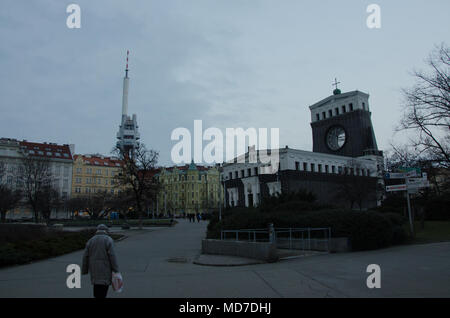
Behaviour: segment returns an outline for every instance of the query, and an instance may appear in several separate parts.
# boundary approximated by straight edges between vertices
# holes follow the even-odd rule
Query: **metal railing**
[[[229,240],[253,242],[269,242],[274,241],[279,249],[285,249],[314,250],[330,250],[331,228],[327,227],[328,228],[273,228],[273,232],[271,236],[271,229],[252,229],[230,230],[225,230],[221,231],[221,240]]]

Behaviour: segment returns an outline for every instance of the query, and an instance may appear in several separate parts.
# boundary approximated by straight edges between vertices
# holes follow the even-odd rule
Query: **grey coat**
[[[82,269],[82,275],[90,273],[92,284],[105,285],[111,285],[112,276],[112,272],[119,272],[116,256],[115,256],[113,239],[107,235],[107,232],[103,230],[98,230],[95,235],[87,242],[83,256]]]

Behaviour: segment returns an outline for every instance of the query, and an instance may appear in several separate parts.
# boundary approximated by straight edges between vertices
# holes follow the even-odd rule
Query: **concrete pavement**
[[[273,297],[450,297],[450,243],[443,243],[408,246],[399,246],[381,250],[355,253],[325,254],[285,260],[277,263],[229,267],[202,266],[193,264],[194,260],[199,258],[202,239],[205,235],[207,222],[191,223],[183,219],[174,227],[137,230],[125,232],[129,237],[115,245],[121,271],[124,278],[124,291],[119,294],[109,291],[108,297],[184,297],[188,298],[205,297],[254,297],[258,298]],[[82,276],[81,289],[67,289],[66,284],[66,266],[70,264],[81,264],[82,250],[73,253],[27,265],[13,267],[0,270],[0,297],[92,297],[92,290],[88,276]],[[368,264],[379,264],[381,268],[381,289],[367,289],[366,280],[369,274],[366,270]]]

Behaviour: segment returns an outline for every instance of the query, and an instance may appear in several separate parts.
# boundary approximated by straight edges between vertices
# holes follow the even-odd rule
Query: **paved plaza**
[[[115,248],[125,285],[123,292],[119,294],[109,291],[108,297],[184,297],[188,298],[207,297],[403,297],[450,297],[450,242],[421,245],[400,246],[374,251],[318,255],[284,260],[276,263],[226,267],[206,266],[192,264],[200,253],[201,239],[205,237],[207,222],[191,223],[185,220],[180,220],[176,227],[164,228],[153,228],[127,231],[128,238],[116,243]],[[92,297],[92,290],[88,276],[82,276],[81,289],[67,289],[66,284],[66,266],[70,264],[81,264],[83,250],[62,256],[26,265],[0,269],[0,297]],[[378,264],[381,268],[381,289],[367,289],[366,280],[369,274],[366,270],[368,264]]]

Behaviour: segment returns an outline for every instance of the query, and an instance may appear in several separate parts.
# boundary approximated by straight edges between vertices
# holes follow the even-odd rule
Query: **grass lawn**
[[[30,227],[24,227],[20,225],[13,225],[8,228],[2,226],[0,236],[0,267],[29,263],[35,261],[49,258],[84,249],[86,243],[95,233],[96,229],[73,232],[58,231],[52,230],[47,230],[43,227],[30,230]],[[116,234],[109,234],[115,241],[124,235]]]
[[[426,221],[424,230],[421,226],[420,222],[415,222],[415,228],[416,234],[414,238],[412,239],[412,243],[428,243],[439,242],[450,241],[450,221]]]

